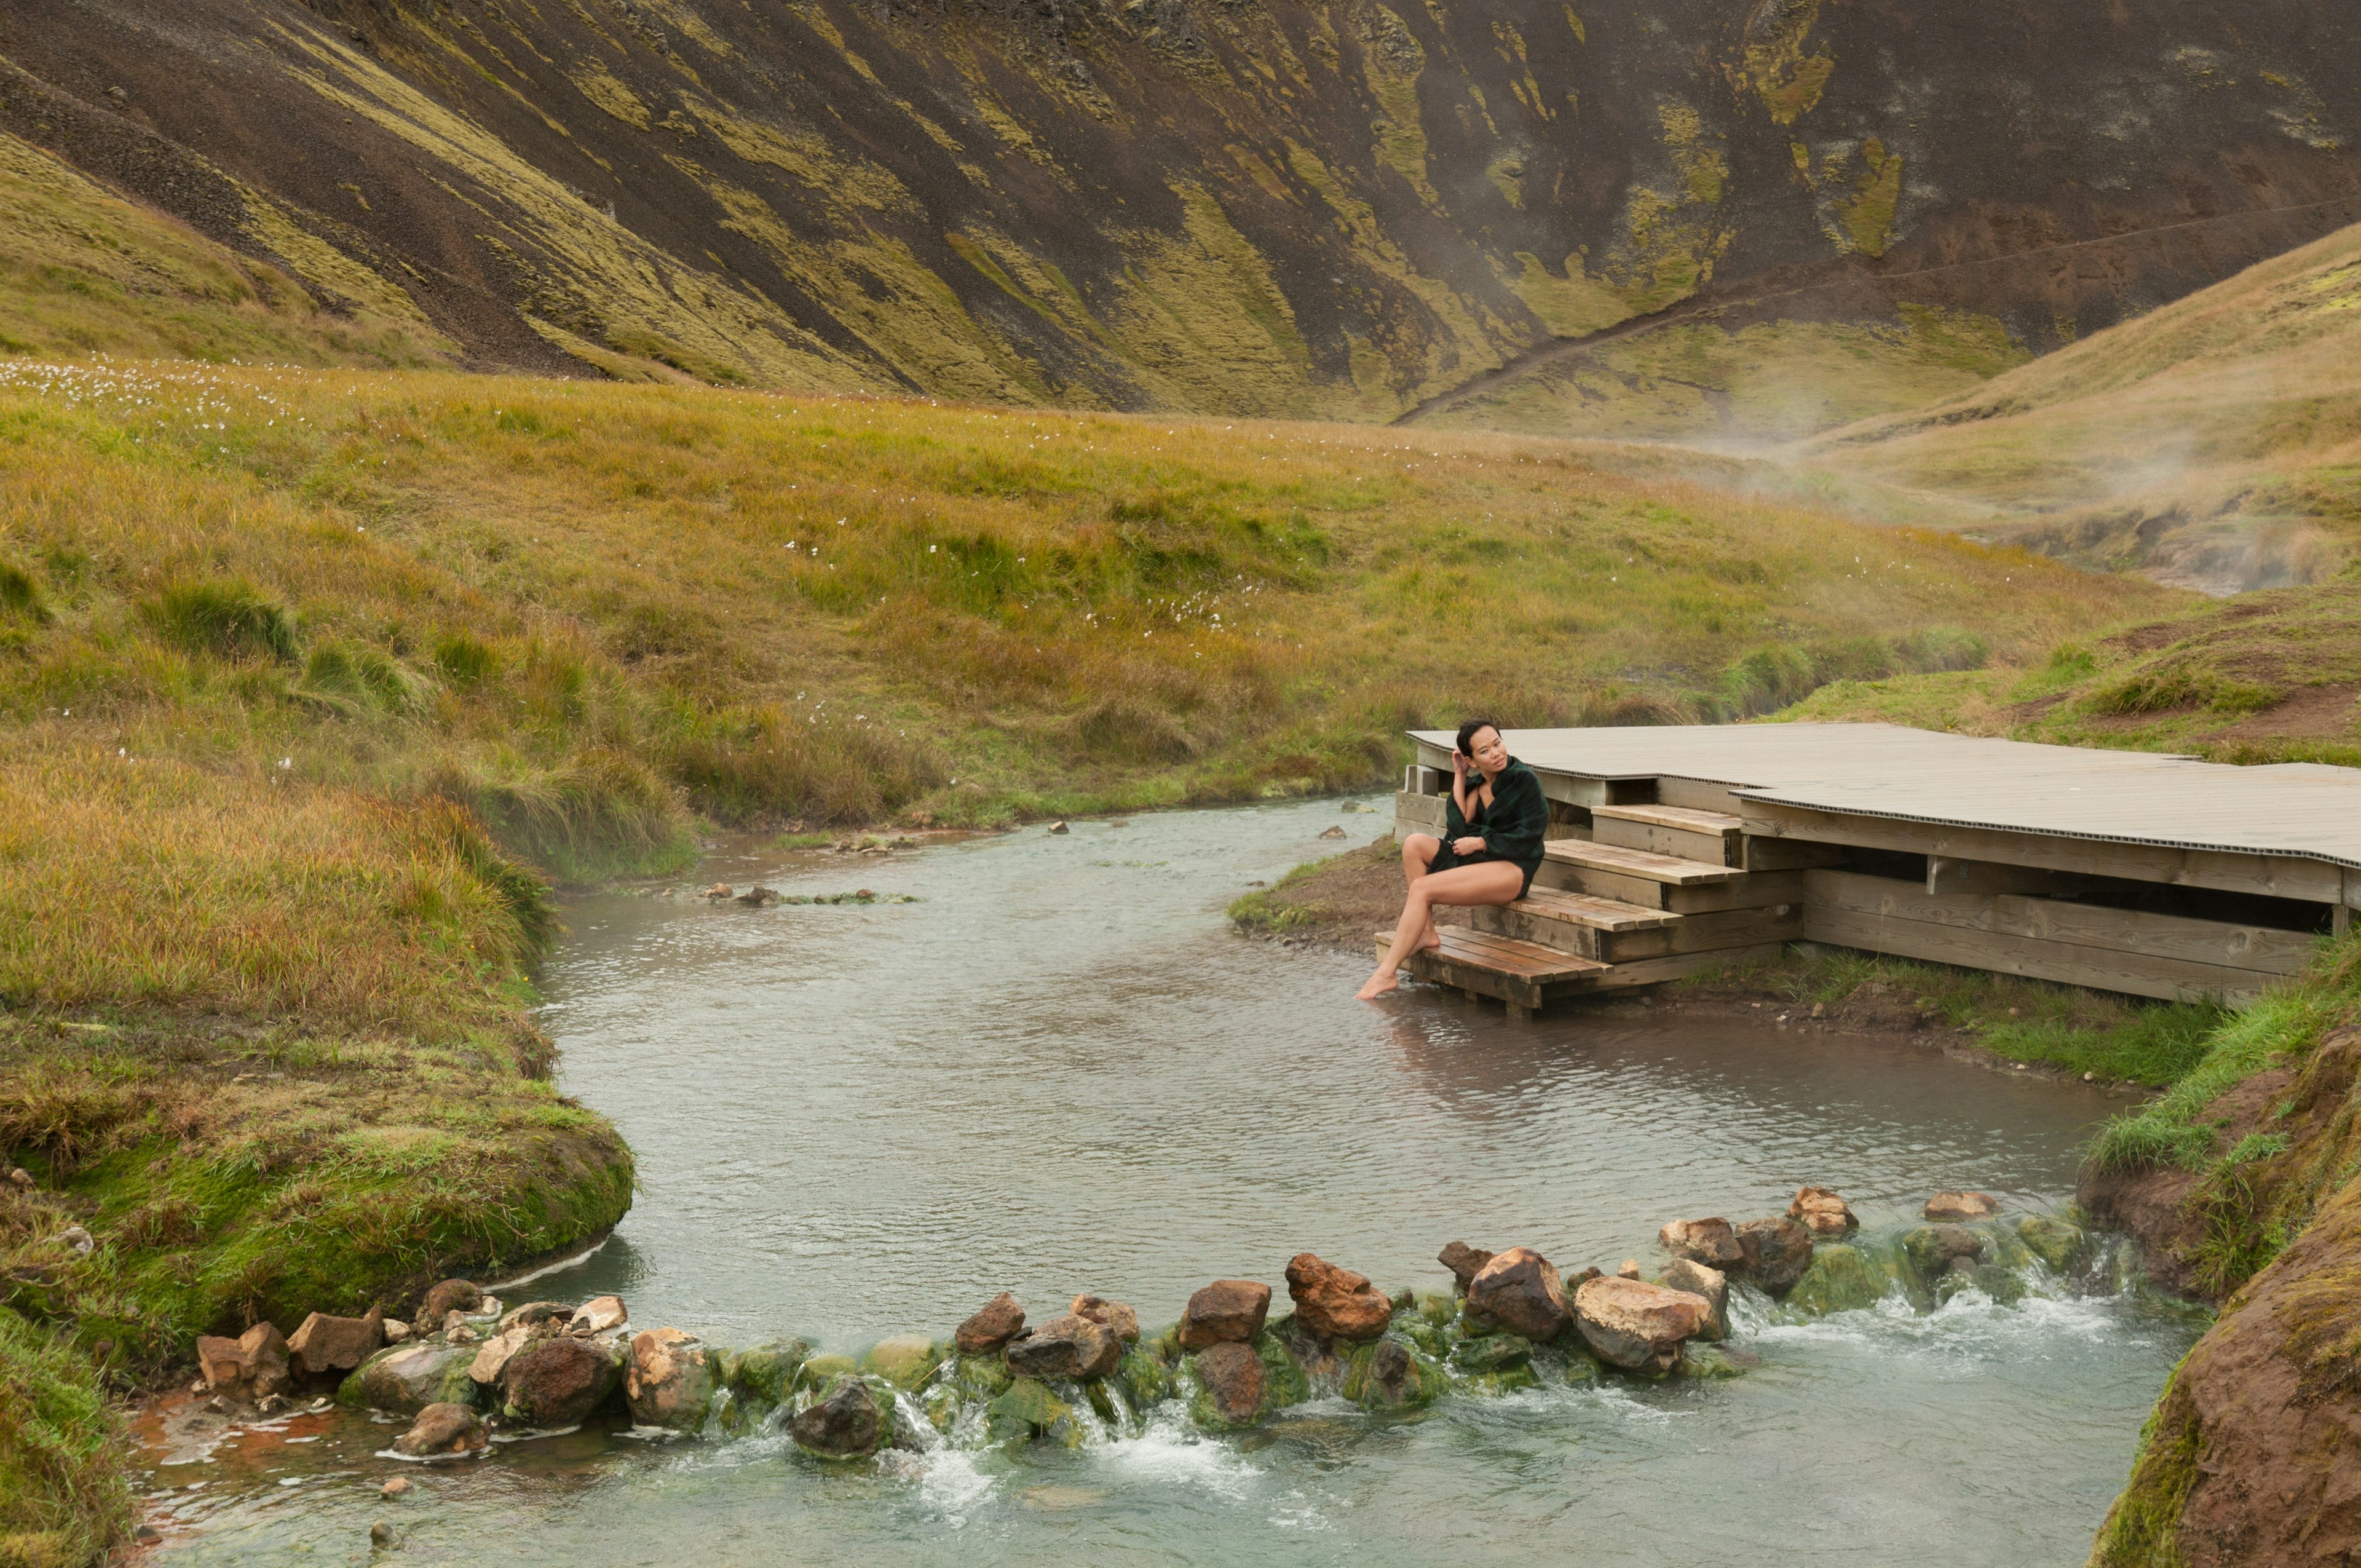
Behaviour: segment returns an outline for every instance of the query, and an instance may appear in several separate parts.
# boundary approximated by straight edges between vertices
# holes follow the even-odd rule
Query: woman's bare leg
[[[1414,951],[1418,935],[1431,927],[1433,906],[1505,905],[1517,900],[1522,890],[1522,873],[1516,865],[1503,861],[1486,861],[1421,876],[1410,887],[1403,914],[1397,923],[1395,940],[1369,980],[1356,995],[1367,1001],[1399,987],[1398,970]]]
[[[1407,885],[1412,886],[1428,874],[1433,860],[1441,848],[1441,840],[1431,834],[1413,833],[1403,841],[1401,854]],[[1441,946],[1441,938],[1434,925],[1430,909],[1425,925],[1413,945],[1413,951],[1433,950]]]

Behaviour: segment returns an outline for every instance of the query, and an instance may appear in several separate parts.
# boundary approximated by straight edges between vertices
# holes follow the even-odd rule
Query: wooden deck
[[[1773,956],[1797,938],[2143,995],[2245,1001],[2300,970],[2323,934],[2345,931],[2361,900],[2361,771],[2310,764],[2236,769],[2176,757],[2032,745],[1873,725],[1766,725],[1510,732],[1509,748],[1540,775],[1554,808],[1543,863],[1526,899],[1474,914],[1475,929],[1447,934],[1444,952],[1421,957],[1412,972],[1518,1008]],[[1450,736],[1417,733],[1420,760],[1397,804],[1397,833],[1439,829]]]

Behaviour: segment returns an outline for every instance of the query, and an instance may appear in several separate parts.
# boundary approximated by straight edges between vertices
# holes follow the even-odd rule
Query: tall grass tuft
[[[934,749],[882,722],[797,719],[771,706],[749,715],[683,718],[667,750],[667,768],[687,791],[697,808],[724,822],[750,826],[794,818],[829,824],[859,824],[886,817],[941,785],[949,775]]]
[[[192,652],[233,658],[265,658],[291,663],[300,652],[295,630],[286,612],[247,582],[233,580],[181,583],[166,587],[150,608],[151,620],[165,638]]]

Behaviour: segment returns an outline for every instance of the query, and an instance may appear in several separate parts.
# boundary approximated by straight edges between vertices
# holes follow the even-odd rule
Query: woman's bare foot
[[[1399,989],[1398,972],[1389,968],[1379,970],[1356,994],[1358,1000],[1370,1001]]]

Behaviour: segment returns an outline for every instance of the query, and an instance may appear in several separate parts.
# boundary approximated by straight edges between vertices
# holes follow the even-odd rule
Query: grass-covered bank
[[[524,969],[555,928],[540,877],[505,857],[467,811],[444,800],[402,803],[331,784],[208,770],[181,762],[58,746],[0,762],[0,1153],[27,1179],[0,1186],[0,1563],[86,1563],[129,1526],[120,1438],[105,1399],[185,1365],[195,1336],[268,1320],[291,1331],[307,1312],[405,1307],[423,1285],[450,1271],[488,1269],[564,1248],[612,1226],[631,1199],[631,1156],[604,1118],[559,1099],[546,1079],[550,1045],[524,1014]]]

